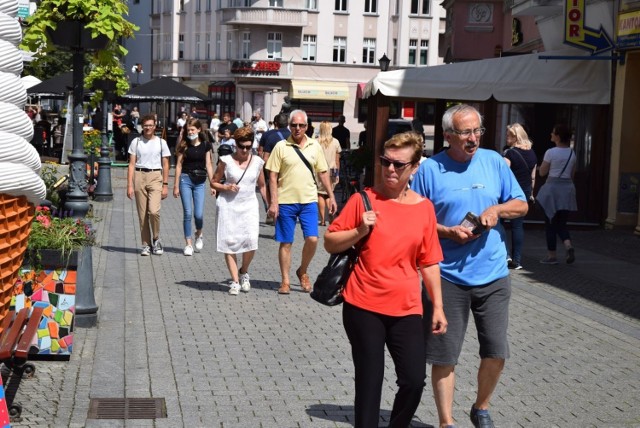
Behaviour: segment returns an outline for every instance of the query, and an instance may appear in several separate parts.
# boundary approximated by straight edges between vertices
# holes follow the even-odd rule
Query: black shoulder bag
[[[365,239],[359,243],[342,252],[331,255],[327,264],[318,276],[313,286],[313,290],[310,294],[311,298],[320,303],[329,306],[333,306],[341,304],[344,300],[342,294],[344,288],[358,259],[361,248],[369,235]],[[371,203],[365,191],[361,191],[360,194],[366,211],[372,210]]]

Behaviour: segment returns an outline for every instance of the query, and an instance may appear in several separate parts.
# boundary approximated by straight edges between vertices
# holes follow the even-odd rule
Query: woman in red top
[[[433,304],[432,330],[434,334],[445,334],[447,324],[442,305],[439,263],[443,258],[436,230],[437,224],[433,204],[407,187],[409,179],[417,170],[422,152],[422,140],[413,131],[393,136],[384,146],[384,155],[380,156],[381,179],[378,185],[366,190],[373,209],[365,213],[361,196],[357,194],[350,199],[325,234],[325,249],[331,253],[341,252],[366,237],[357,263],[344,291],[343,324],[351,345],[355,371],[355,427],[378,427],[386,345],[395,365],[398,389],[389,421],[389,427],[408,427],[420,402],[426,376],[425,350],[422,319],[423,311],[419,270]]]

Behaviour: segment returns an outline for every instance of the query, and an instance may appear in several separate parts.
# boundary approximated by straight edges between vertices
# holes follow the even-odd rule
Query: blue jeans
[[[524,239],[524,215],[523,217],[515,218],[510,220],[511,228],[511,258],[515,263],[520,264],[522,260],[522,250]]]
[[[192,215],[195,219],[196,230],[201,230],[203,226],[203,217],[205,198],[205,188],[206,180],[202,183],[198,184],[194,184],[188,174],[181,174],[179,186],[181,200],[183,207],[183,227],[185,239],[192,238]]]

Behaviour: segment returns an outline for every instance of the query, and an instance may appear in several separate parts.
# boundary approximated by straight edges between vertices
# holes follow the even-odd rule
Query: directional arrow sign
[[[585,50],[590,51],[593,55],[607,51],[612,49],[614,45],[610,37],[606,32],[601,25],[599,29],[595,29],[585,26],[584,22],[585,18],[585,0],[566,0],[565,5],[565,38],[564,43]]]

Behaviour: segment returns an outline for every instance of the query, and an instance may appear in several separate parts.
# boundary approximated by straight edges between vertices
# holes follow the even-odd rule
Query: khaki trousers
[[[140,226],[142,245],[153,245],[152,238],[159,239],[160,223],[160,213],[163,183],[162,171],[153,171],[149,172],[135,171],[134,180],[134,190],[136,203]]]

